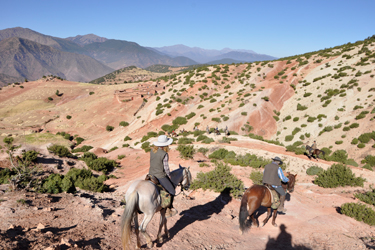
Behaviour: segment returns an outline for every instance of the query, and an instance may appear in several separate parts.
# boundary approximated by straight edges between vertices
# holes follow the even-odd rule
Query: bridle
[[[183,196],[187,196],[184,191],[185,188],[186,192],[189,188],[191,184],[190,175],[188,168],[183,168],[183,177],[182,181],[177,185],[181,187],[181,188],[180,192],[174,196],[178,196],[181,192],[185,195]]]

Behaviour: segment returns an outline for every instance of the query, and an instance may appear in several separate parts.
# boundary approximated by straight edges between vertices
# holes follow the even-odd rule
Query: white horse
[[[132,183],[125,195],[126,207],[123,213],[121,223],[121,235],[122,245],[125,250],[129,249],[131,229],[131,220],[134,218],[135,231],[137,239],[136,249],[140,249],[141,245],[139,235],[139,231],[141,231],[147,242],[147,247],[151,248],[153,245],[152,241],[146,230],[147,225],[151,220],[155,213],[160,212],[161,214],[157,239],[159,243],[163,243],[163,238],[161,232],[163,224],[166,237],[170,237],[167,228],[167,220],[165,216],[166,208],[161,208],[161,200],[158,189],[151,181],[139,180]],[[190,186],[192,178],[189,168],[181,167],[181,164],[178,169],[170,172],[171,180],[176,188],[179,184],[182,189],[188,190]],[[144,213],[144,218],[139,227],[138,225],[138,213],[140,212]]]

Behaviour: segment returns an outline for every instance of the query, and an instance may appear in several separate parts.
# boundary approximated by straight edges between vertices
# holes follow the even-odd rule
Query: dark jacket
[[[265,166],[263,177],[263,183],[272,185],[277,186],[281,186],[281,181],[279,176],[278,175],[278,170],[279,166],[273,163],[270,163]]]
[[[164,169],[163,160],[165,156],[167,153],[163,150],[159,148],[156,153],[153,153],[153,150],[150,151],[150,164],[149,173],[159,179],[166,177],[166,174]]]

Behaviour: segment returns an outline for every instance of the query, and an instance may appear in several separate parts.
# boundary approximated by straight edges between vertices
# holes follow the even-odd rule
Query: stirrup
[[[179,212],[174,208],[167,208],[166,213],[166,218],[172,217],[173,216],[177,214]]]

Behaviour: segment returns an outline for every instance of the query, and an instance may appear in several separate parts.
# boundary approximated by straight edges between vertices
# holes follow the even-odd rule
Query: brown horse
[[[306,147],[306,151],[307,150],[312,153],[311,154],[310,156],[315,155],[316,157],[317,162],[320,154],[321,153],[322,153],[324,157],[325,153],[325,152],[319,149],[314,149],[308,145],[306,145],[305,149]]]
[[[171,137],[176,137],[179,135],[177,133],[173,131],[174,132],[168,132],[168,136]]]
[[[247,189],[242,197],[239,215],[240,233],[241,235],[245,229],[246,220],[249,215],[252,220],[252,224],[259,228],[259,224],[257,220],[254,216],[254,214],[259,207],[263,206],[267,208],[267,217],[264,219],[262,227],[266,224],[271,216],[271,204],[272,206],[271,194],[267,187],[263,185],[254,185]],[[288,176],[289,182],[286,184],[282,184],[283,190],[288,190],[290,193],[294,191],[294,186],[297,174],[295,175],[288,172]],[[277,211],[275,208],[273,212],[272,225],[276,227],[278,226],[275,222]]]

